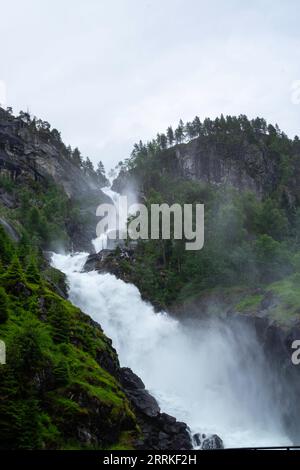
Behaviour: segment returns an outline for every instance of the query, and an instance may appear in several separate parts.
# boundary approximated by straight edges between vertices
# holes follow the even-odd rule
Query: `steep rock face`
[[[20,178],[37,180],[44,177],[52,177],[56,183],[63,186],[66,193],[69,197],[79,198],[94,191],[99,191],[99,188],[107,183],[106,178],[95,180],[89,174],[82,171],[78,165],[74,164],[68,153],[68,150],[61,140],[57,133],[46,131],[37,131],[30,121],[26,121],[22,118],[15,118],[0,107],[0,167],[1,173],[6,173],[15,178]]]
[[[300,169],[299,146],[288,144],[289,164],[294,169],[283,179],[285,162],[281,155],[268,140],[268,135],[262,135],[253,142],[244,134],[232,134],[227,136],[200,136],[187,143],[181,143],[147,157],[152,162],[149,168],[149,172],[157,171],[171,178],[201,181],[215,185],[230,185],[242,191],[252,191],[260,198],[269,194],[278,189],[280,185],[289,204],[293,206],[300,198],[299,184],[300,180]],[[112,188],[117,192],[126,193],[128,187],[133,188],[137,191],[149,190],[148,184],[155,186],[155,181],[146,181],[145,175],[141,174],[141,164],[138,164],[128,171],[121,169],[118,177],[114,180]]]
[[[205,181],[209,183],[222,184],[228,184],[241,190],[250,190],[261,196],[264,192],[272,190],[277,185],[276,162],[265,158],[263,150],[259,151],[256,147],[253,147],[245,141],[239,146],[231,145],[227,147],[220,145],[216,142],[211,142],[203,137],[192,141],[188,144],[179,145],[175,150],[175,156],[181,176],[193,179]]]
[[[187,450],[192,449],[192,443],[190,434],[186,424],[178,421],[173,417],[161,412],[157,402],[149,393],[146,389],[141,379],[137,376],[128,368],[122,368],[120,371],[120,380],[137,416],[137,420],[142,432],[142,436],[135,444],[136,448],[140,449],[157,450]]]
[[[82,224],[72,225],[72,221],[69,222],[68,231],[73,243],[73,250],[88,250],[92,249],[90,242],[96,235],[96,228],[97,220],[95,215],[97,206],[109,200],[102,192],[100,188],[107,183],[105,177],[96,179],[74,162],[69,150],[60,139],[59,133],[54,131],[37,129],[32,121],[20,117],[16,118],[7,112],[0,108],[0,175],[12,180],[17,185],[27,185],[31,187],[36,181],[46,186],[48,182],[53,182],[62,188],[69,199],[74,202],[79,210]],[[9,209],[18,207],[20,202],[14,194],[9,194],[4,188],[0,188],[0,204]]]
[[[300,367],[292,362],[292,354],[295,350],[292,348],[293,340],[300,340],[300,322],[296,323],[292,326],[282,326],[273,322],[268,318],[263,318],[257,316],[244,319],[255,327],[258,337],[263,345],[267,357],[272,367],[280,379],[282,385],[281,396],[281,401],[285,411],[285,425],[289,432],[292,439],[295,443],[299,443],[300,427],[300,408],[298,404],[300,391]]]
[[[5,220],[1,217],[0,218],[0,224],[4,229],[9,237],[14,241],[16,242],[19,241],[19,236],[15,229]]]

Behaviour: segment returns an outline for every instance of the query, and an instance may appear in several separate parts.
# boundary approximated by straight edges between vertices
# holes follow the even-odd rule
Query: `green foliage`
[[[292,263],[294,270],[298,273],[300,273],[300,252],[296,252],[298,253],[295,253],[292,259]]]
[[[268,235],[261,235],[255,243],[255,252],[261,280],[265,282],[269,282],[284,276],[291,272],[291,256],[285,245],[278,242]]]
[[[23,270],[18,257],[15,255],[12,260],[12,261],[4,275],[2,277],[3,282],[7,289],[11,290],[11,291],[19,284],[25,284],[25,278]]]
[[[148,205],[154,203],[205,204],[205,247],[199,252],[189,252],[184,249],[184,241],[173,240],[169,241],[160,240],[140,241],[136,253],[136,261],[131,267],[121,262],[123,270],[130,279],[137,284],[144,296],[165,307],[188,296],[200,295],[202,291],[216,287],[231,287],[242,284],[252,286],[281,279],[298,269],[296,259],[292,262],[293,254],[300,248],[300,195],[294,185],[292,178],[298,167],[299,143],[297,139],[291,140],[276,126],[268,125],[264,119],[258,118],[250,120],[245,115],[221,117],[214,120],[205,119],[202,123],[198,117],[187,123],[180,122],[175,132],[169,126],[166,136],[169,147],[165,149],[165,141],[159,133],[156,139],[145,144],[141,142],[135,144],[130,158],[121,165],[119,183],[126,185],[126,180],[137,182]],[[262,197],[249,191],[241,192],[225,184],[214,185],[181,177],[182,170],[173,145],[182,145],[186,140],[199,138],[199,148],[216,149],[224,161],[232,162],[233,166],[241,165],[243,170],[256,181],[265,180]],[[262,155],[274,170],[274,176],[262,175]],[[244,157],[240,163],[241,151],[252,155],[253,159],[249,162]]]
[[[240,312],[249,312],[255,311],[255,310],[260,304],[263,298],[263,294],[255,294],[253,295],[247,296],[235,306],[235,309]]]
[[[48,333],[44,325],[34,318],[30,316],[23,320],[21,327],[17,327],[8,334],[7,341],[7,352],[9,364],[18,376],[22,377],[26,382],[30,380],[43,364],[43,358],[46,349],[49,342]]]
[[[69,242],[67,233],[67,226],[73,210],[72,204],[62,189],[52,183],[48,182],[46,188],[37,182],[34,188],[30,188],[22,186],[17,190],[21,203],[20,209],[17,210],[17,218],[22,221],[24,228],[20,250],[28,253],[28,244],[30,244],[32,249],[37,247],[46,248],[55,248],[55,244],[64,246]]]
[[[6,234],[4,229],[0,224],[0,259],[2,263],[2,264],[6,265],[10,262],[14,252],[13,245],[11,241]]]
[[[294,319],[299,317],[300,309],[300,299],[299,292],[300,278],[299,273],[296,273],[287,277],[268,286],[268,291],[272,293],[278,299],[274,307],[270,313],[276,321],[285,325],[290,319]]]
[[[7,321],[9,313],[8,306],[8,296],[5,291],[1,286],[0,289],[0,323],[3,323]]]
[[[26,278],[28,282],[38,284],[41,282],[41,277],[37,266],[36,259],[32,256],[29,264],[26,270]]]
[[[70,335],[70,323],[69,325],[70,319],[68,313],[61,303],[54,302],[51,306],[48,311],[49,317],[49,321],[52,328],[52,335],[55,342],[60,343],[68,342]]]
[[[258,232],[269,235],[277,240],[281,240],[285,238],[288,232],[288,220],[283,211],[278,205],[277,202],[269,198],[263,202],[257,215],[256,221],[257,225]]]
[[[27,242],[22,241],[23,247],[10,245],[7,239],[7,235],[3,233],[2,242],[11,248],[11,263],[1,276],[1,283],[7,288],[0,287],[0,338],[6,342],[7,364],[0,367],[0,449],[60,449],[69,448],[71,444],[76,448],[84,448],[85,444],[78,441],[78,430],[84,423],[87,427],[96,422],[92,432],[99,436],[98,426],[101,422],[101,438],[95,448],[106,447],[117,443],[121,438],[121,434],[127,430],[135,434],[136,430],[135,418],[116,379],[101,367],[102,362],[118,365],[116,354],[101,329],[92,324],[89,318],[69,302],[61,298],[55,291],[55,283],[64,283],[64,276],[47,267],[47,274],[41,273],[39,258],[36,251],[31,248],[27,250]],[[22,264],[27,267],[25,274],[17,254],[22,254]],[[22,295],[21,284],[26,291],[26,295]],[[97,411],[100,415],[95,419]],[[49,283],[50,273],[53,274]]]
[[[53,372],[55,383],[58,388],[66,386],[70,381],[70,370],[68,362],[65,358],[61,358],[58,362],[53,368]]]
[[[2,187],[8,192],[12,192],[14,186],[12,180],[6,176],[2,175],[0,175],[0,187]]]
[[[18,257],[22,263],[23,264],[25,264],[27,259],[30,255],[32,251],[32,245],[31,245],[29,236],[27,232],[23,231],[23,232],[17,247],[17,253]]]

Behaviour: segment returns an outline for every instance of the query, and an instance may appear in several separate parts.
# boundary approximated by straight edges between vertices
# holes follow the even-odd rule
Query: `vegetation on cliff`
[[[83,160],[79,151],[65,147],[58,132],[47,124],[22,112],[17,119],[8,111],[0,110],[0,330],[0,339],[6,343],[6,365],[0,365],[0,449],[37,449],[104,448],[123,446],[125,441],[127,448],[131,446],[131,442],[139,433],[134,412],[119,382],[119,368],[118,357],[109,340],[97,324],[67,300],[67,288],[64,275],[50,266],[43,254],[43,250],[71,249],[77,233],[91,222],[89,213],[81,209],[86,204],[99,203],[99,191],[94,191],[91,179],[100,186],[104,178],[104,167],[100,165],[96,173],[89,159]],[[77,185],[80,190],[78,194],[73,195],[73,188]]]
[[[116,446],[124,434],[133,436],[137,434],[135,417],[117,379],[119,366],[116,353],[99,326],[93,323],[90,318],[56,293],[53,284],[48,280],[51,269],[31,247],[12,243],[0,226],[1,289],[0,294],[0,337],[6,344],[7,364],[0,366],[0,445],[1,449],[80,448],[106,448],[112,445]]]
[[[27,113],[21,112],[18,117],[13,116],[11,110],[6,111],[0,108],[0,217],[13,226],[17,232],[21,225],[28,235],[33,245],[45,247],[84,250],[90,249],[90,240],[95,237],[95,229],[97,222],[95,214],[96,208],[100,203],[105,201],[105,197],[100,189],[107,184],[104,166],[100,161],[96,171],[89,157],[84,159],[77,148],[72,149],[64,144],[58,131],[51,128],[50,124],[31,116]]]
[[[184,246],[185,240],[160,240],[140,241],[134,255],[134,262],[124,259],[120,260],[120,265],[127,278],[135,282],[145,296],[165,307],[194,298],[213,288],[232,288],[237,286],[255,289],[275,282],[299,272],[300,231],[300,145],[298,137],[291,141],[277,126],[269,125],[262,119],[249,120],[245,117],[222,117],[213,121],[206,119],[202,124],[198,118],[184,126],[181,122],[173,139],[158,138],[146,144],[140,143],[135,145],[130,159],[119,165],[119,175],[114,184],[114,188],[126,193],[126,187],[135,186],[146,204],[157,203],[205,203],[205,247],[199,251],[185,251]],[[182,143],[184,139],[194,139],[187,143]],[[173,135],[169,127],[167,135]],[[215,169],[216,160],[219,166]]]

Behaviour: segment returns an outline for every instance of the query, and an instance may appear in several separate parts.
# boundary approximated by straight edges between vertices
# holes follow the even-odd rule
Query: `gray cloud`
[[[291,87],[293,82],[300,79],[300,46],[299,21],[300,5],[298,0],[277,1],[257,0],[248,5],[238,0],[219,1],[185,0],[88,0],[84,2],[77,0],[45,0],[41,2],[37,0],[12,0],[8,3],[0,0],[1,14],[0,38],[1,46],[0,80],[6,82],[7,102],[16,111],[29,107],[32,113],[47,120],[61,131],[64,141],[78,147],[95,162],[101,159],[108,169],[128,156],[135,141],[152,138],[158,131],[162,131],[170,124],[176,124],[180,118],[191,119],[197,114],[202,118],[222,114],[246,114],[250,117],[261,115],[277,124],[290,135],[299,133],[300,106],[291,102]]]

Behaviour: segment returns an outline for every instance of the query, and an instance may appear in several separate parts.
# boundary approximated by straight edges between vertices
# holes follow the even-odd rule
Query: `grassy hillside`
[[[76,148],[73,152],[64,146],[57,131],[27,115],[16,118],[0,109],[0,339],[6,343],[7,365],[0,365],[0,449],[70,449],[88,448],[131,447],[133,439],[139,434],[134,414],[119,382],[119,368],[118,357],[109,340],[98,325],[66,299],[67,289],[64,275],[50,266],[43,254],[44,250],[72,249],[74,245],[83,245],[92,238],[86,235],[87,226],[95,227],[95,213],[82,209],[99,204],[100,191],[93,191],[93,185],[99,185],[105,178],[102,173],[96,174],[88,160],[84,161]],[[81,193],[72,198],[67,190],[75,188],[80,183]],[[72,180],[73,173],[79,177]],[[50,175],[55,171],[55,179]]]
[[[40,257],[34,253],[30,247],[25,251],[23,246],[12,243],[0,227],[1,286],[0,291],[0,338],[5,341],[7,349],[7,364],[0,366],[0,445],[2,449],[67,448],[107,448],[112,445],[118,446],[126,432],[128,446],[130,438],[137,433],[135,417],[117,380],[118,360],[110,342],[103,333],[100,327],[93,324],[89,317],[55,292],[55,280],[63,284],[62,275],[48,266],[42,266]]]

